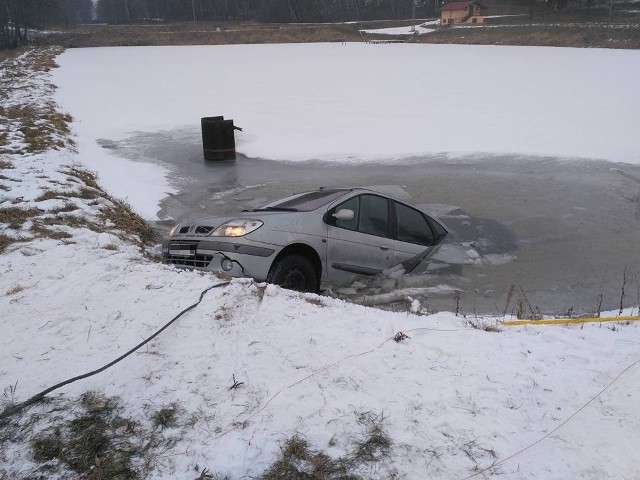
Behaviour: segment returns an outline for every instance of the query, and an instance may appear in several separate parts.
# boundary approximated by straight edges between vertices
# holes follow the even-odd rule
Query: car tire
[[[310,261],[302,255],[295,254],[291,254],[280,259],[275,262],[270,271],[267,278],[267,282],[275,284],[283,288],[296,291],[318,293],[318,280],[316,272]]]

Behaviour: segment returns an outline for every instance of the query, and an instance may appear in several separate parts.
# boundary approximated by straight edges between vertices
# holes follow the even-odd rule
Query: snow
[[[413,26],[413,31],[411,26],[395,27],[372,29],[363,29],[361,32],[372,34],[395,35],[407,35],[431,33],[436,30],[428,26],[435,26],[440,24],[440,20],[432,20]]]
[[[470,478],[499,461],[492,472],[510,479],[637,479],[640,475],[640,459],[637,454],[640,322],[504,328],[499,332],[483,331],[475,326],[499,326],[501,318],[464,317],[445,312],[430,315],[406,290],[407,312],[388,312],[309,294],[301,294],[238,279],[209,292],[200,304],[142,350],[107,371],[60,389],[53,404],[36,406],[30,413],[42,413],[90,389],[121,397],[128,416],[148,424],[148,412],[176,401],[181,406],[180,427],[170,430],[177,442],[156,458],[149,478],[194,479],[202,468],[230,478],[255,478],[276,460],[281,443],[296,433],[332,456],[343,454],[364,434],[362,417],[377,417],[393,443],[388,460],[359,467],[363,478]],[[17,168],[3,171],[11,190],[0,190],[0,208],[17,205],[48,210],[61,204],[38,202],[36,198],[54,182],[63,190],[78,188],[63,172],[66,166],[84,163],[105,173],[104,161],[116,171],[107,180],[131,189],[135,175],[159,175],[161,171],[143,163],[115,164],[115,158],[92,146],[98,137],[116,138],[136,129],[152,130],[187,124],[203,114],[233,114],[248,131],[241,146],[249,153],[263,149],[268,155],[317,156],[322,149],[295,118],[335,90],[335,86],[299,85],[303,78],[311,81],[320,70],[307,71],[295,62],[301,50],[325,65],[338,46],[75,50],[62,55],[62,68],[52,73],[65,106],[75,117],[79,150],[7,156]],[[179,311],[196,301],[201,291],[222,280],[208,273],[179,270],[147,260],[135,247],[111,234],[72,227],[73,243],[43,238],[13,244],[0,257],[0,385],[17,385],[14,399],[20,401],[57,382],[103,365],[158,329]],[[533,63],[567,64],[554,78],[577,78],[575,70],[600,74],[581,79],[590,86],[607,84],[610,76],[623,86],[630,81],[619,74],[638,68],[637,56],[620,52],[522,49],[525,61],[507,49],[496,49],[487,67],[475,72],[482,86],[503,54],[518,64],[501,73],[511,82]],[[0,470],[12,478],[33,474],[27,435],[0,452]],[[564,106],[582,111],[595,103],[630,119],[614,92],[601,88],[598,96],[585,103],[581,84],[571,84],[575,89]],[[438,104],[434,94],[429,112],[420,109],[421,100],[394,89],[400,117],[415,108],[416,120],[428,121]],[[392,101],[365,88],[370,98],[365,104],[332,102],[355,119]],[[367,58],[397,59],[396,66],[405,65],[404,51],[419,66],[414,49],[359,48]],[[338,128],[334,148],[371,155],[358,137],[349,144]],[[31,88],[36,95],[50,96],[48,73],[33,74]],[[278,146],[267,120],[287,127],[287,145]],[[241,78],[223,60],[260,72],[259,78]],[[193,74],[194,58],[206,69],[223,64],[217,76]],[[454,86],[440,83],[439,95],[455,105]],[[496,113],[509,102],[485,112],[495,128],[506,123]],[[86,217],[94,216],[99,205],[76,199]],[[357,93],[346,72],[335,71],[336,82],[345,81],[351,96]],[[430,47],[421,46],[425,63],[446,71],[448,63],[434,66]],[[388,110],[387,137],[395,135],[396,110]],[[329,109],[318,109],[318,118],[303,117],[320,129]],[[637,139],[630,136],[615,152],[637,149]],[[575,120],[586,132],[598,122],[575,115]],[[3,233],[28,237],[28,224],[16,232],[1,224]],[[529,81],[545,79],[536,88],[552,95],[542,71]],[[275,62],[262,76],[260,55]],[[281,106],[271,96],[277,89],[285,100],[298,99]],[[583,63],[588,59],[610,69],[603,73]],[[135,200],[158,195],[156,190],[141,190]],[[176,80],[182,74],[172,97],[168,84]],[[637,106],[637,94],[631,93],[626,103]],[[547,131],[536,123],[531,136]],[[392,341],[400,331],[409,337],[399,342]],[[519,103],[532,106],[532,100],[519,96]],[[244,384],[230,390],[234,378]],[[623,313],[639,315],[638,306]],[[518,110],[509,117],[522,122]],[[412,77],[416,88],[426,82]],[[563,107],[553,119],[567,115]],[[606,119],[618,127],[619,117]],[[466,125],[472,112],[459,120]],[[613,142],[604,135],[599,142]]]

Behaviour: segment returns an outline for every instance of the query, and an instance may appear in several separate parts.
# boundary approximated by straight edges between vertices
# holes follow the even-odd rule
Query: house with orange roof
[[[484,24],[484,16],[481,12],[487,8],[477,1],[456,1],[445,4],[440,10],[441,16],[441,26],[447,26],[457,24]]]

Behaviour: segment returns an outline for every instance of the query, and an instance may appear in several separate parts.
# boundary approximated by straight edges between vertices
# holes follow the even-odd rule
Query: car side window
[[[379,196],[366,194],[360,196],[360,207],[358,229],[360,232],[378,236],[386,236],[388,225],[388,204],[387,199]]]
[[[432,230],[423,214],[416,210],[400,203],[394,201],[395,205],[397,224],[397,240],[410,243],[422,245],[434,245],[434,236]]]
[[[346,201],[338,206],[334,208],[333,213],[337,212],[342,209],[348,209],[354,211],[354,218],[350,220],[342,220],[334,218],[332,224],[337,227],[346,229],[351,230],[357,230],[358,223],[359,217],[359,197],[355,197]]]
[[[340,204],[329,211],[325,221],[329,224],[337,227],[373,235],[387,237],[389,218],[389,205],[386,198],[375,195],[364,194],[352,198]],[[354,211],[354,218],[350,220],[343,220],[337,219],[332,215],[343,209],[348,209]]]

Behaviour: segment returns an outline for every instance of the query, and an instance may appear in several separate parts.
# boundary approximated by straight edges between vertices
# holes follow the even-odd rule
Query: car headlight
[[[263,222],[258,220],[248,219],[237,219],[225,223],[217,228],[210,234],[211,236],[226,237],[240,237],[249,234],[262,226]]]

